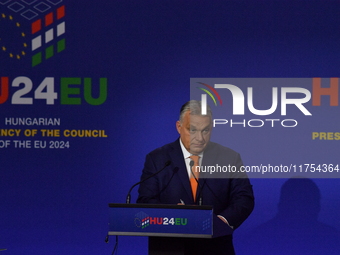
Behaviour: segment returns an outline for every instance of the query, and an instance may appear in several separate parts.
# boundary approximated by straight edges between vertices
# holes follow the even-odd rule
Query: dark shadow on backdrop
[[[258,227],[248,235],[244,241],[244,246],[240,247],[236,252],[239,254],[259,254],[264,255],[268,254],[272,255],[285,254],[306,254],[310,255],[319,254],[340,254],[339,233],[335,228],[318,221],[318,216],[321,208],[321,197],[319,188],[311,179],[295,177],[286,181],[281,188],[280,200],[278,206],[278,213],[274,218],[263,224]]]

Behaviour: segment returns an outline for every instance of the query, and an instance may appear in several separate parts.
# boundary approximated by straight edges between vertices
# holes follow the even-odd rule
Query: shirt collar
[[[181,149],[184,157],[184,159],[189,158],[189,157],[194,154],[192,154],[189,152],[187,150],[184,146],[180,138],[179,137]],[[203,150],[202,152],[197,155],[202,159],[203,155]]]

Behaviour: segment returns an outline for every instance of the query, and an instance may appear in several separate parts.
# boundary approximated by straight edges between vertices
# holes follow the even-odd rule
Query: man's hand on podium
[[[217,215],[217,217],[223,221],[225,223],[231,228],[233,229],[233,226],[230,226],[229,222],[222,216],[221,215]]]

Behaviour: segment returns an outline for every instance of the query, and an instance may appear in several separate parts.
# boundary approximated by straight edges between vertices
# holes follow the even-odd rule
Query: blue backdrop
[[[333,1],[92,1],[45,0],[37,1],[1,0],[0,5],[1,10],[0,31],[0,77],[9,77],[0,82],[0,128],[2,132],[0,138],[0,247],[8,250],[2,254],[110,254],[113,248],[113,237],[108,245],[104,241],[108,228],[108,203],[122,203],[130,186],[139,180],[145,156],[148,152],[177,138],[175,126],[180,106],[190,98],[189,82],[191,77],[339,77],[339,2]],[[335,246],[340,228],[338,217],[340,205],[338,179],[289,180],[285,179],[252,179],[257,204],[253,214],[234,234],[235,248],[238,254],[253,254],[255,250],[271,254],[293,254],[338,254]],[[249,148],[260,154],[260,147],[270,144],[270,140],[263,136],[250,139],[243,135],[231,138],[229,146],[241,153],[245,163],[250,159]],[[147,254],[147,238],[121,237],[119,247],[121,254]],[[34,92],[46,77],[54,77],[53,90],[57,96],[50,104],[38,98]],[[9,118],[59,118],[61,125],[49,126],[8,123]],[[106,137],[70,137],[65,135],[64,130],[104,130]],[[89,104],[84,95],[85,77],[92,80],[92,97],[97,98],[101,93],[107,97],[98,105]],[[20,98],[32,98],[32,104],[17,104],[13,99],[15,92],[28,84],[32,80],[32,88]],[[41,129],[58,129],[61,135],[42,136]],[[27,77],[26,82],[18,88],[12,84],[20,76]],[[64,96],[80,101],[75,104],[65,103],[60,99]],[[47,148],[34,147],[34,141],[47,141]],[[9,136],[9,129],[21,129],[20,135]],[[38,129],[36,136],[25,136],[24,131]],[[339,141],[324,141],[334,147]],[[108,84],[100,89],[100,79]],[[135,189],[132,193],[133,201],[138,197]],[[73,78],[71,85],[61,85]],[[51,143],[59,148],[49,148]],[[60,148],[61,142],[68,145]],[[54,93],[47,93],[52,99]],[[283,154],[280,160],[287,160]],[[8,97],[5,90],[8,86]]]

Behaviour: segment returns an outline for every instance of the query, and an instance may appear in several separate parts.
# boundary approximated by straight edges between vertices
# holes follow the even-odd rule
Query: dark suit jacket
[[[179,204],[181,199],[187,204],[195,204],[185,163],[180,145],[179,139],[174,142],[163,146],[153,151],[147,155],[141,179],[144,179],[154,173],[163,168],[166,162],[170,160],[171,164],[165,169],[154,177],[142,183],[139,188],[139,196],[136,203],[171,204]],[[212,205],[214,209],[215,214],[224,216],[228,221],[230,225],[236,228],[247,218],[252,211],[254,206],[254,200],[252,187],[245,173],[224,173],[222,178],[204,178],[213,176],[208,173],[201,173],[199,180],[200,189],[198,188],[196,204],[199,196],[202,196],[203,205]],[[202,166],[229,166],[235,166],[238,170],[242,163],[240,156],[237,152],[213,142],[209,142],[204,152]]]

